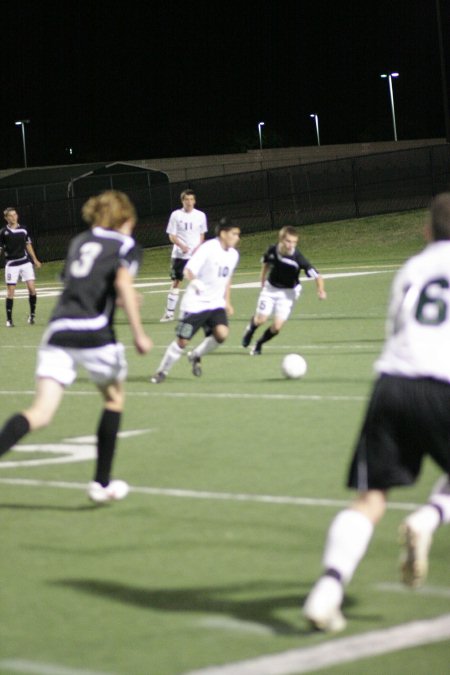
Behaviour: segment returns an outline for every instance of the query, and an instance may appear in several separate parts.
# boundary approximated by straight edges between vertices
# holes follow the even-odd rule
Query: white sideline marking
[[[300,649],[294,649],[281,653],[233,663],[222,666],[213,666],[185,673],[185,675],[299,675],[303,673],[313,672],[340,664],[353,662],[366,658],[442,641],[450,638],[450,613],[430,620],[416,621],[377,631],[373,631],[350,637],[332,640],[317,646]]]
[[[386,269],[384,270],[378,270],[370,271],[368,270],[356,272],[348,272],[326,273],[321,276],[326,279],[342,278],[358,276],[365,276],[379,274],[385,274],[391,270]],[[148,288],[165,287],[155,292],[166,292],[167,288],[170,284],[170,281],[150,281],[146,282],[141,280],[134,284],[135,288],[144,289]],[[38,295],[41,297],[53,297],[61,294],[62,289],[62,285],[55,287],[38,286]],[[254,282],[232,284],[232,288],[236,289],[255,288],[260,288],[260,281]],[[18,288],[15,294],[18,299],[28,298],[28,289]],[[6,291],[0,291],[0,298],[6,297]],[[308,277],[304,277],[301,281],[312,281]]]
[[[212,500],[246,502],[316,507],[321,506],[337,508],[348,506],[349,500],[326,499],[315,498],[233,493],[225,493],[205,491],[201,491],[173,488],[165,488],[130,486],[130,492],[147,495],[205,500]],[[49,481],[33,479],[7,478],[0,478],[0,484],[35,487],[55,488],[85,490],[87,485],[83,483],[60,481]],[[388,502],[387,506],[389,510],[412,511],[418,508],[419,504],[399,502]]]
[[[340,395],[332,396],[321,395],[281,394],[256,394],[234,393],[179,392],[160,391],[159,387],[157,391],[151,391],[137,392],[127,391],[127,398],[134,397],[153,397],[182,398],[249,399],[274,400],[293,400],[316,401],[365,401],[368,396],[344,396]],[[66,391],[64,396],[93,396],[98,397],[98,393],[95,389],[87,391]],[[36,390],[21,390],[13,391],[0,390],[0,395],[34,395]]]
[[[96,671],[67,668],[57,664],[50,664],[34,662],[20,659],[5,659],[0,661],[0,670],[10,673],[10,672],[27,674],[42,675],[113,675],[110,673],[101,672]]]

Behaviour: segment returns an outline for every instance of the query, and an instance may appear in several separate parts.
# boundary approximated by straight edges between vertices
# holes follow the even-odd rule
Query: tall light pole
[[[264,125],[264,122],[262,121],[258,123],[258,128],[259,142],[260,150],[262,150],[262,132],[261,130]]]
[[[393,88],[392,78],[396,78],[400,76],[398,72],[393,72],[391,73],[385,73],[380,75],[381,78],[388,78],[389,86],[390,99],[392,115],[394,135],[394,140],[397,141],[397,133],[395,111],[394,101]]]
[[[19,120],[15,121],[15,125],[17,126],[21,126],[22,136],[23,148],[24,162],[24,166],[27,167],[27,158],[26,145],[25,128],[25,124],[29,124],[30,120],[28,119],[24,119],[26,120]]]
[[[317,137],[317,143],[320,147],[321,143],[320,142],[319,123],[319,119],[317,114],[310,114],[310,118],[313,118],[315,122],[316,133]]]

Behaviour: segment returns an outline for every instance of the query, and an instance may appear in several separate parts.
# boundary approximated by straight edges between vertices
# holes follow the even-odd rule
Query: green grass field
[[[300,247],[327,278],[328,300],[319,302],[313,282],[305,281],[302,297],[280,336],[266,345],[262,357],[251,358],[239,344],[243,330],[254,309],[258,290],[247,286],[258,279],[260,256],[275,232],[242,237],[241,260],[232,295],[235,310],[227,343],[203,360],[203,378],[193,378],[187,360],[178,362],[163,385],[148,384],[173,333],[174,324],[159,324],[168,287],[169,247],[148,251],[137,282],[144,297],[142,315],[156,346],[145,358],[135,355],[123,315],[118,316],[118,334],[126,345],[130,369],[126,405],[114,474],[130,483],[132,490],[126,501],[102,508],[90,505],[84,492],[93,470],[94,437],[101,400],[83,373],[68,392],[52,426],[26,438],[21,445],[0,460],[1,565],[0,673],[40,673],[44,675],[258,675],[322,671],[330,675],[405,675],[449,675],[450,592],[448,530],[436,533],[429,579],[422,591],[405,591],[397,581],[397,527],[407,511],[425,500],[438,472],[427,462],[420,483],[410,490],[392,492],[389,508],[348,591],[344,610],[349,622],[347,631],[335,637],[310,632],[300,613],[300,605],[319,571],[324,538],[331,518],[352,496],[344,487],[346,469],[371,386],[374,361],[382,346],[387,298],[393,274],[406,257],[422,248],[423,211],[300,228]],[[29,404],[33,392],[36,348],[53,304],[59,263],[49,263],[40,270],[37,326],[26,325],[27,301],[23,296],[15,301],[15,330],[0,325],[1,419]],[[308,373],[303,380],[286,381],[279,371],[283,354],[301,352],[308,362]],[[447,639],[436,640],[433,621],[446,620]],[[406,645],[392,647],[395,629],[408,637]],[[373,631],[381,632],[379,654],[364,651],[377,643]],[[299,660],[289,670],[286,652],[291,649]],[[271,668],[256,658],[274,656]],[[329,644],[330,662],[323,662],[323,649]]]

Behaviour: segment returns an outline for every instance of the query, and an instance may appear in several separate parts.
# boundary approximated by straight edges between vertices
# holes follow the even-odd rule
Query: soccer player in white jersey
[[[271,245],[262,256],[261,289],[257,302],[256,311],[245,330],[242,340],[242,347],[248,347],[256,330],[273,315],[273,321],[250,351],[251,355],[262,355],[262,345],[278,335],[291,313],[294,305],[300,296],[302,288],[300,280],[301,270],[305,272],[306,276],[315,280],[318,297],[322,300],[327,298],[323,278],[318,271],[297,248],[298,236],[296,229],[291,226],[284,226],[279,231],[277,244]]]
[[[28,324],[34,324],[37,300],[34,267],[40,268],[41,264],[36,255],[29,235],[26,229],[18,223],[18,212],[15,207],[7,207],[4,211],[4,215],[7,225],[0,230],[0,250],[5,256],[5,280],[7,288],[6,309],[6,327],[14,327],[13,316],[13,308],[15,291],[17,283],[21,279],[26,283],[29,295],[29,302],[30,312],[28,318]]]
[[[357,497],[349,507],[337,514],[329,528],[322,562],[323,572],[307,597],[303,610],[305,616],[316,629],[338,631],[346,626],[341,610],[345,587],[350,581],[370,542],[374,528],[385,512],[387,493],[391,488],[415,484],[427,454],[444,472],[444,476],[433,489],[427,504],[405,518],[399,528],[403,545],[400,561],[400,571],[403,582],[410,587],[418,586],[427,578],[428,556],[434,531],[450,521],[450,192],[438,195],[431,201],[430,216],[426,232],[429,243],[422,252],[410,259],[397,274],[393,283],[388,314],[386,343],[375,367],[378,374],[349,470],[348,486],[358,491]]]
[[[165,380],[169,371],[184,353],[184,349],[200,328],[204,330],[205,338],[188,356],[194,376],[202,375],[201,358],[215,349],[226,340],[229,332],[228,323],[228,315],[233,315],[233,308],[230,301],[230,288],[233,273],[238,263],[239,255],[235,247],[240,238],[240,228],[227,218],[222,218],[216,229],[217,237],[204,243],[191,258],[185,267],[184,276],[190,282],[182,299],[180,320],[176,329],[176,339],[168,346],[155,374],[151,379],[151,383],[158,384]]]
[[[180,287],[182,283],[184,267],[197,249],[203,243],[207,229],[207,219],[205,213],[195,208],[196,198],[193,190],[184,190],[180,196],[183,207],[172,212],[170,216],[166,231],[173,246],[171,256],[171,275],[172,284],[167,299],[165,312],[160,322],[173,321],[179,297]]]

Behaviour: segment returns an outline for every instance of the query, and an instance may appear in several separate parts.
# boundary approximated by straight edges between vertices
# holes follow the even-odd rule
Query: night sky
[[[380,78],[380,73],[398,71],[401,75],[393,82],[398,139],[445,137],[446,133],[436,0],[290,0],[240,1],[236,8],[230,2],[181,2],[155,0],[114,3],[101,0],[44,2],[15,0],[2,9],[2,26],[0,136],[0,169],[19,167],[23,164],[22,136],[14,120],[30,119],[26,129],[28,166],[75,162],[104,161],[241,152],[258,147],[258,121],[264,121],[263,147],[311,145],[317,141],[311,113],[319,114],[321,143],[328,144],[391,140],[393,132],[388,83]],[[446,66],[450,23],[450,0],[441,0]]]

